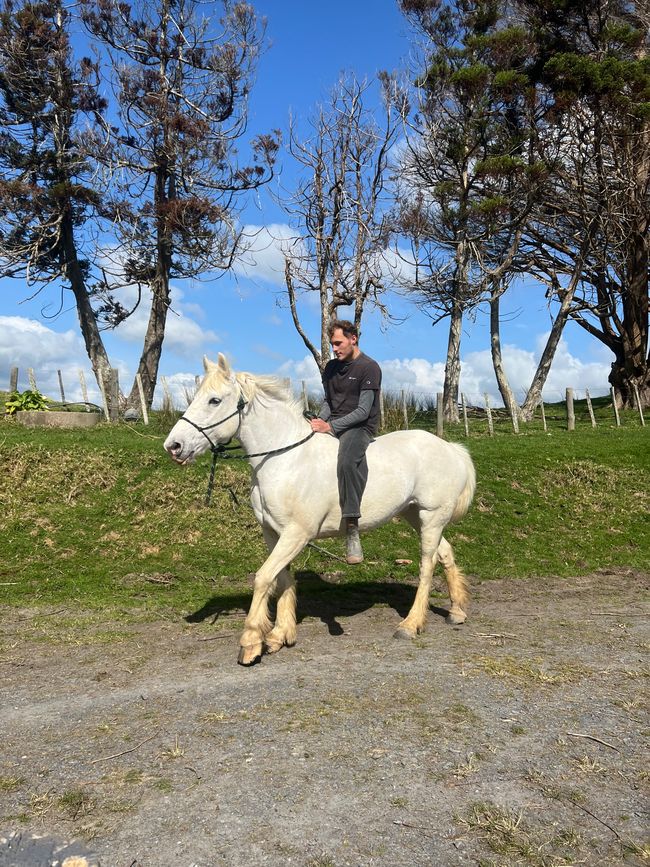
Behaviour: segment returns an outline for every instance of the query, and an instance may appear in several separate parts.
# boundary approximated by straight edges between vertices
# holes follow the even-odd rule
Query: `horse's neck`
[[[298,414],[293,407],[280,400],[270,400],[264,404],[258,400],[254,400],[242,421],[239,434],[240,441],[248,455],[282,448],[308,435],[309,429],[303,417]]]

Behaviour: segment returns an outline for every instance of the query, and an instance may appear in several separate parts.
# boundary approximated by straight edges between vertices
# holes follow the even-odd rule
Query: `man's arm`
[[[374,401],[374,390],[367,389],[360,392],[358,407],[354,410],[342,417],[330,422],[330,425],[335,434],[339,434],[352,427],[357,427],[369,417]]]
[[[311,424],[314,431],[318,432],[339,434],[352,427],[358,426],[369,417],[374,401],[374,390],[368,389],[361,391],[359,398],[359,404],[357,408],[344,416],[333,421],[328,421],[331,417],[331,410],[327,402],[321,408],[318,419],[312,420]]]

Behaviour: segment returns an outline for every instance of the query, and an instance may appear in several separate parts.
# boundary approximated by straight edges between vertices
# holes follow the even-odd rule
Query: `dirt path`
[[[648,637],[648,575],[616,572],[569,580],[488,582],[473,588],[471,618],[464,627],[450,629],[434,611],[427,632],[412,644],[391,639],[401,603],[303,618],[298,644],[247,670],[235,665],[237,636],[231,624],[177,623],[122,629],[125,635],[111,645],[93,644],[91,631],[80,633],[78,645],[37,642],[25,626],[34,612],[4,612],[5,652],[1,667],[0,865],[36,866],[76,852],[105,867],[327,865],[593,865],[640,864],[647,858],[647,782],[643,738],[648,729],[643,679]]]

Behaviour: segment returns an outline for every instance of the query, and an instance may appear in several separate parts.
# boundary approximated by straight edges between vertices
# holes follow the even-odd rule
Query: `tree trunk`
[[[458,400],[461,367],[460,358],[460,347],[462,331],[463,305],[455,302],[451,314],[450,321],[443,393],[443,403],[445,419],[450,422],[459,422]]]
[[[521,409],[520,418],[525,421],[530,421],[541,398],[541,394],[549,372],[560,340],[567,321],[581,274],[583,257],[584,253],[587,248],[589,235],[587,235],[568,287],[562,294],[560,308],[555,319],[534,376]]]
[[[505,406],[512,417],[520,417],[520,411],[503,365],[500,336],[500,298],[503,293],[502,288],[496,287],[492,292],[490,299],[490,323],[491,351],[493,366],[499,390]]]
[[[153,294],[150,313],[141,356],[137,372],[141,377],[145,400],[148,409],[151,408],[156,384],[164,337],[166,320],[170,302],[168,277],[161,275],[158,279],[158,285],[153,287]],[[140,409],[140,396],[135,378],[127,402],[129,407]]]
[[[525,421],[530,421],[540,401],[543,388],[547,378],[565,325],[568,317],[565,305],[563,301],[560,311],[555,319],[532,381],[521,409],[520,417]]]
[[[609,381],[615,390],[618,407],[635,408],[635,397],[632,385],[636,383],[642,407],[650,407],[650,370],[648,350],[648,246],[645,237],[640,233],[636,233],[630,241],[630,252],[627,271],[628,282],[627,291],[621,292],[623,313],[621,338],[615,351],[615,360],[612,364]]]
[[[170,276],[172,265],[172,240],[165,211],[165,207],[173,196],[173,192],[168,196],[167,185],[173,183],[173,178],[170,174],[170,167],[165,155],[169,150],[169,146],[167,151],[163,150],[157,170],[154,204],[158,215],[157,229],[156,272],[151,285],[152,297],[150,313],[141,356],[137,372],[141,378],[146,405],[149,410],[152,405],[165,333],[166,320],[171,301],[169,287]],[[129,407],[139,408],[139,391],[136,377],[127,401]]]
[[[69,216],[65,216],[62,221],[61,230],[63,259],[63,271],[70,284],[70,288],[74,295],[80,327],[94,375],[100,388],[103,382],[103,372],[110,368],[110,362],[97,323],[96,317],[90,302],[82,270],[78,262],[72,224]]]

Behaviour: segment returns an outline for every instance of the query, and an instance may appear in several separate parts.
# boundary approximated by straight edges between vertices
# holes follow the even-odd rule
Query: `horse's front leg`
[[[288,567],[284,567],[278,574],[276,580],[276,594],[277,598],[276,621],[270,633],[266,635],[264,640],[265,648],[268,653],[278,652],[283,646],[294,646],[296,639],[296,601],[295,580]],[[263,527],[263,532],[269,551],[273,550],[278,540],[278,535],[272,529]]]
[[[240,642],[238,662],[243,665],[252,665],[262,654],[264,638],[271,630],[272,625],[268,613],[268,601],[277,576],[297,556],[307,543],[310,537],[303,528],[293,524],[282,531],[275,546],[264,563],[257,572],[255,577],[253,597]]]

